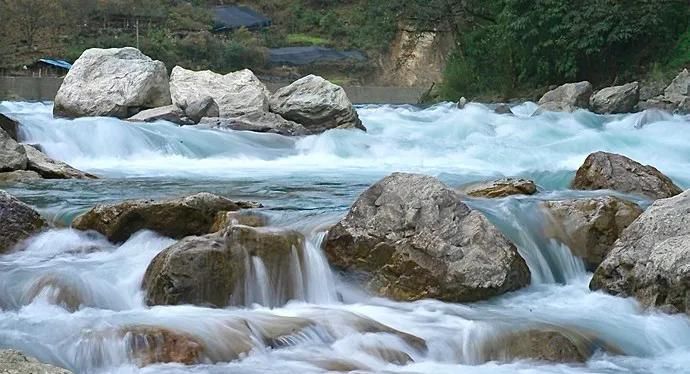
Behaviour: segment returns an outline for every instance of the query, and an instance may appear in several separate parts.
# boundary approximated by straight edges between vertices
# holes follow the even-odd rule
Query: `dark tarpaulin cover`
[[[355,61],[365,61],[367,57],[360,51],[339,51],[325,47],[312,46],[308,47],[296,47],[274,48],[269,50],[269,63],[276,65],[307,65],[322,62],[329,62],[350,60]]]
[[[213,8],[215,25],[214,28],[215,31],[221,31],[234,30],[243,27],[252,30],[263,28],[271,25],[271,20],[263,15],[245,6],[217,6]]]

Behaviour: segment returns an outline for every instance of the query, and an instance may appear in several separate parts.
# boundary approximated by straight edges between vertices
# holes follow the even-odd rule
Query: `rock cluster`
[[[314,134],[335,128],[350,128],[365,129],[345,92],[342,88],[320,77],[312,75],[306,76],[271,94],[266,87],[251,71],[246,69],[224,75],[209,71],[192,71],[178,66],[174,67],[169,78],[162,62],[152,60],[136,49],[128,47],[117,49],[87,49],[76,62],[65,79],[55,99],[54,115],[68,117],[93,116],[113,116],[139,122],[167,121],[182,125],[204,124],[219,128],[247,131],[268,132],[291,136]]]
[[[663,94],[652,98],[644,102],[639,103],[638,109],[642,110],[647,109],[658,109],[670,112],[685,113],[690,113],[690,73],[686,68],[683,71],[679,73],[666,89],[664,90]]]
[[[370,291],[398,300],[412,300],[431,298],[455,302],[475,301],[485,299],[526,286],[530,281],[530,272],[525,262],[516,249],[483,215],[462,203],[457,193],[434,178],[415,174],[395,173],[377,182],[361,194],[344,219],[330,229],[325,242],[325,251],[331,265],[346,272],[356,274]]]
[[[191,235],[201,235],[210,233],[218,213],[260,207],[260,204],[252,202],[234,201],[208,193],[200,193],[182,198],[158,201],[148,200],[134,200],[113,204],[99,204],[75,219],[72,225],[75,229],[97,231],[113,242],[123,242],[139,230],[148,229],[173,238],[181,238]]]

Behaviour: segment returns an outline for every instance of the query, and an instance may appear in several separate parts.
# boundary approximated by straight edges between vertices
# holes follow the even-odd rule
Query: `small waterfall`
[[[317,304],[327,304],[337,302],[337,297],[334,276],[325,256],[321,248],[327,232],[314,233],[307,241],[306,239],[304,255],[304,270],[305,268],[304,284],[306,291],[306,297],[305,301]]]
[[[275,300],[272,294],[273,286],[265,265],[262,259],[256,256],[251,256],[251,267],[248,271],[251,285],[253,285],[258,292],[254,292],[254,299],[246,299],[244,303],[250,305],[256,303],[264,306],[273,307],[278,300]]]

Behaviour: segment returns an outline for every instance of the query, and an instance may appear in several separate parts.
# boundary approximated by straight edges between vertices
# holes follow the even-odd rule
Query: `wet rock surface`
[[[16,244],[41,230],[47,226],[47,224],[40,214],[24,203],[4,191],[0,190],[0,254],[12,249]]]
[[[28,356],[17,350],[0,350],[0,374],[72,374],[72,372],[68,370],[51,365],[39,362],[37,359]]]
[[[504,178],[498,180],[474,183],[461,187],[460,192],[473,197],[497,198],[515,195],[534,195],[537,191],[537,186],[533,181],[525,179],[511,178]]]

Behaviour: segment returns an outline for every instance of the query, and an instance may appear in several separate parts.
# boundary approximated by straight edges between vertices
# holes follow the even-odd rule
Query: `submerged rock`
[[[690,314],[690,189],[674,197],[657,200],[628,227],[624,230],[607,257],[596,270],[590,284],[591,290],[601,290],[614,295],[637,298],[640,303],[649,307],[657,307],[668,312]]]
[[[172,69],[170,80],[170,86],[173,104],[188,110],[190,117],[197,117],[202,114],[208,116],[214,115],[213,105],[207,102],[203,105],[207,97],[212,98],[218,107],[218,117],[234,117],[253,112],[266,112],[269,108],[269,92],[265,86],[251,71],[246,69],[224,75],[215,73],[211,71],[193,71],[177,66]],[[206,113],[200,113],[204,110],[196,110],[195,105],[202,107],[207,106]]]
[[[483,344],[483,352],[487,361],[511,361],[521,359],[527,359],[563,363],[581,363],[586,361],[593,355],[593,346],[584,337],[558,330],[542,329],[534,329],[502,335]]]
[[[72,372],[68,370],[40,362],[36,359],[28,356],[16,350],[7,349],[9,350],[0,350],[0,374],[72,374]]]
[[[0,172],[6,171],[25,170],[28,162],[26,153],[22,145],[16,142],[8,133],[1,129],[0,130]]]
[[[244,283],[247,273],[250,269],[252,259],[259,259],[266,270],[271,293],[283,298],[275,303],[281,304],[294,297],[295,289],[291,283],[289,270],[292,253],[303,247],[303,236],[297,232],[271,229],[260,229],[239,225],[235,225],[230,227],[225,235],[213,234],[200,237],[188,237],[166,249],[157,255],[146,270],[142,286],[146,293],[146,301],[148,305],[167,305],[190,304],[223,307],[230,305],[243,305],[251,301]],[[262,285],[248,284],[247,287],[257,288]]]
[[[610,196],[602,197],[543,202],[542,205],[546,211],[547,219],[545,230],[545,237],[553,238],[567,245],[574,255],[583,259],[588,270],[593,272],[608,254],[615,241],[619,238],[622,231],[627,227],[642,213],[642,209],[634,203]]]
[[[153,60],[134,48],[127,47],[106,49],[95,48],[84,51],[74,64],[66,76],[55,98],[53,111],[56,116],[71,117],[94,116],[109,116],[121,118],[127,118],[144,109],[160,107],[171,103],[167,71],[163,62]]]
[[[504,178],[497,180],[471,184],[460,189],[461,192],[467,195],[475,197],[496,198],[504,197],[512,195],[534,195],[537,191],[537,186],[533,181],[525,179],[509,178]]]
[[[133,122],[152,122],[162,120],[181,125],[192,125],[196,123],[185,116],[184,111],[175,105],[168,105],[166,106],[144,110],[129,118],[126,120]]]
[[[587,190],[609,189],[625,193],[641,195],[652,199],[667,198],[678,194],[683,191],[666,176],[652,166],[641,164],[622,155],[604,152],[596,152],[589,155],[583,164],[577,171],[575,178],[572,183],[572,189]]]
[[[37,149],[30,145],[23,144],[28,160],[27,168],[38,173],[42,177],[46,179],[97,179],[97,177],[91,174],[83,172],[63,162],[52,159]]]
[[[303,126],[293,121],[289,121],[274,113],[266,112],[253,112],[238,117],[228,118],[202,118],[200,125],[208,126],[221,129],[229,129],[234,130],[272,133],[289,136],[298,136],[311,134],[311,132]]]
[[[342,87],[336,85],[318,76],[308,75],[277,91],[270,97],[270,111],[278,114],[288,120],[299,123],[313,133],[318,133],[335,128],[356,128],[366,130]]]
[[[123,242],[136,232],[143,229],[153,230],[163,235],[175,238],[180,238],[191,235],[201,235],[210,233],[216,216],[220,212],[260,207],[260,204],[252,202],[233,201],[210,193],[200,193],[193,195],[176,199],[158,201],[146,200],[135,200],[107,205],[97,205],[74,220],[73,227],[82,230],[94,230],[104,235],[112,242]]]
[[[557,111],[572,112],[579,108],[588,109],[593,90],[591,83],[584,81],[582,82],[565,84],[545,93],[539,101],[539,108],[544,111]]]
[[[395,173],[377,182],[361,194],[344,219],[330,229],[325,244],[325,251],[331,265],[339,269],[359,274],[370,291],[398,300],[416,300],[424,298],[434,298],[446,301],[461,302],[482,300],[529,285],[530,273],[528,267],[513,245],[480,213],[469,208],[459,200],[458,194],[433,177],[402,173]]]
[[[495,113],[500,114],[505,114],[514,115],[514,114],[511,109],[511,107],[507,104],[499,104],[495,107],[494,111]]]
[[[638,103],[640,95],[640,88],[638,82],[634,82],[623,85],[608,87],[598,91],[591,97],[590,104],[593,112],[603,114],[630,113],[634,111],[635,107]]]
[[[201,342],[192,336],[167,329],[153,326],[130,326],[122,328],[120,332],[123,336],[130,356],[140,367],[158,363],[178,363],[187,365],[200,364],[203,354],[204,348]]]
[[[19,123],[12,119],[1,113],[0,114],[0,130],[5,131],[10,137],[16,141],[18,141]]]
[[[27,205],[4,191],[0,190],[0,254],[13,248],[16,244],[41,230],[46,226],[46,222],[37,212]]]
[[[43,179],[40,174],[36,173],[35,171],[21,170],[18,170],[10,172],[0,172],[0,182],[9,183],[21,182],[25,182],[39,180]]]

